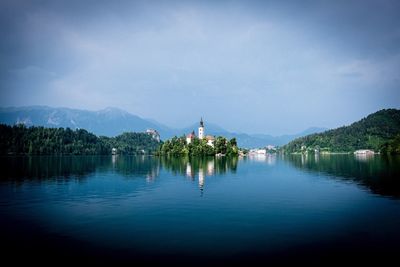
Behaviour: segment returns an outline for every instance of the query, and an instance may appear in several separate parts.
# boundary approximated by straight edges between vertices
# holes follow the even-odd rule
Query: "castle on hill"
[[[214,143],[215,139],[214,136],[209,135],[205,136],[205,129],[203,121],[201,117],[200,124],[198,130],[198,134],[197,138],[201,139],[206,139],[207,141],[207,145],[214,147]],[[196,136],[194,130],[189,134],[186,137],[186,143],[189,144],[191,143]]]

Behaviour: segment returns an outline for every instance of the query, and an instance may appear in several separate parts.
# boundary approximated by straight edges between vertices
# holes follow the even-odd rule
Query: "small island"
[[[196,137],[194,130],[190,133],[181,137],[176,137],[176,136],[169,140],[166,140],[160,147],[158,154],[163,155],[170,155],[177,156],[181,155],[200,156],[202,155],[207,156],[212,156],[239,155],[241,152],[237,146],[237,142],[235,138],[229,140],[222,136],[215,137],[210,135],[205,135],[205,129],[203,119],[201,118],[198,130],[198,134]]]

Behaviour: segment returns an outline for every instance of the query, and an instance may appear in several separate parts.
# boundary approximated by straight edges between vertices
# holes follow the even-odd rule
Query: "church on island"
[[[201,117],[200,124],[198,130],[198,138],[201,139],[206,139],[207,141],[207,145],[214,147],[214,143],[215,139],[214,136],[209,135],[205,136],[205,129],[203,121]],[[186,143],[189,144],[191,143],[194,138],[196,138],[196,136],[194,130],[192,132],[186,136]]]

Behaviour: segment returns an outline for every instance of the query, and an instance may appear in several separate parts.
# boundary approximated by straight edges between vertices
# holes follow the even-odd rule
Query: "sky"
[[[96,110],[108,107],[117,107],[144,118],[151,118],[171,127],[184,127],[198,121],[200,117],[234,132],[271,134],[275,135],[296,133],[311,127],[333,128],[349,124],[383,108],[400,108],[400,1],[370,0],[350,1],[115,1],[0,1],[0,107],[40,105]]]

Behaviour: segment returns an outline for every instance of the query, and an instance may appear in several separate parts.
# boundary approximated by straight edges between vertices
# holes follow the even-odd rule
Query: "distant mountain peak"
[[[106,107],[106,108],[96,111],[99,114],[107,115],[112,116],[121,116],[126,117],[124,116],[129,116],[129,115],[137,117],[136,115],[131,114],[128,112],[122,109],[114,107]]]
[[[107,107],[105,108],[97,111],[100,112],[115,112],[124,113],[128,113],[128,112],[120,108],[114,107]]]
[[[25,107],[0,108],[0,122],[10,125],[14,125],[20,123],[30,126],[59,127],[76,129],[77,128],[82,128],[99,135],[114,136],[122,133],[131,131],[136,132],[144,132],[150,128],[158,129],[158,126],[153,123],[143,119],[119,108],[109,107],[98,111],[94,111],[66,108],[57,108],[45,106],[29,106]],[[170,132],[159,133],[167,135]]]

